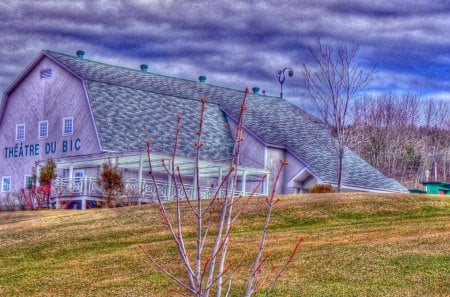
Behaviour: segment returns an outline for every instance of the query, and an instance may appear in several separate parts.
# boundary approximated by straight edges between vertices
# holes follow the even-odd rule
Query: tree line
[[[370,95],[370,83],[374,80],[375,68],[362,67],[358,62],[358,47],[345,45],[335,46],[322,43],[319,38],[315,46],[309,48],[312,63],[303,65],[302,72],[306,89],[320,119],[328,126],[335,141],[324,143],[334,152],[339,162],[337,173],[337,189],[341,191],[345,149],[349,148],[353,150],[382,173],[399,181],[409,188],[419,187],[422,180],[449,180],[450,160],[450,103],[421,98],[415,94],[406,93],[402,95],[389,92],[375,96]]]
[[[357,141],[353,141],[351,148],[372,165],[377,168],[384,174],[399,181],[409,188],[419,188],[421,181],[428,180],[432,181],[449,180],[450,160],[450,104],[441,101],[421,99],[419,95],[409,94],[398,95],[391,93],[374,96],[365,96],[354,105],[351,128],[353,136]]]

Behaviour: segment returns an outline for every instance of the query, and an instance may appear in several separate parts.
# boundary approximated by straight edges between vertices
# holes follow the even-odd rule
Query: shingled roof
[[[208,106],[206,110],[205,137],[205,148],[202,153],[202,158],[213,160],[229,158],[232,147],[232,140],[229,131],[226,127],[226,115],[237,119],[244,92],[194,81],[164,76],[105,64],[45,50],[45,54],[82,79],[85,83],[102,147],[105,150],[120,151],[142,149],[142,139],[151,138],[162,151],[171,149],[178,112],[185,118],[181,135],[180,152],[186,156],[193,156],[194,150],[192,143],[197,129],[201,97],[208,97]],[[338,161],[331,149],[326,149],[333,140],[326,126],[320,121],[289,102],[276,97],[249,94],[247,102],[248,106],[245,116],[245,128],[267,145],[283,146],[305,164],[310,171],[324,182],[336,183],[336,176]],[[343,182],[344,186],[387,191],[406,192],[406,188],[396,181],[386,177],[350,150],[347,150],[344,161],[344,171]]]

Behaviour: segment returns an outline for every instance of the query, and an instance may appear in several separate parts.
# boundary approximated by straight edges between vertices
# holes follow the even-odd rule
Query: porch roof
[[[140,169],[144,171],[148,171],[150,167],[148,157],[146,152],[138,151],[132,152],[112,152],[61,158],[55,159],[58,169],[74,169],[100,167],[105,161],[110,160],[113,164],[117,164],[119,168],[126,169]],[[199,160],[200,177],[216,177],[220,175],[225,176],[228,172],[230,165],[230,159],[213,160]],[[167,173],[165,166],[170,169],[172,157],[168,155],[159,153],[151,153],[150,158],[152,168],[155,173]],[[175,166],[179,166],[180,172],[183,176],[194,176],[195,159],[178,156],[175,159]],[[245,173],[248,176],[260,176],[270,173],[270,169],[245,166],[238,166],[238,174],[241,175]],[[46,162],[41,162],[37,165],[42,165]]]

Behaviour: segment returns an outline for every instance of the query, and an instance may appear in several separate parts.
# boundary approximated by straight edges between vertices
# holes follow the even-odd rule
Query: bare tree
[[[356,56],[358,51],[358,47],[350,47],[346,45],[334,47],[329,44],[322,44],[318,38],[316,47],[309,49],[312,59],[313,65],[309,65],[303,64],[303,75],[306,87],[321,119],[331,128],[332,133],[336,140],[331,145],[338,159],[337,182],[338,191],[341,191],[342,185],[343,165],[345,150],[354,140],[350,123],[351,117],[350,113],[355,102],[363,93],[367,88],[373,77],[374,69],[365,71],[360,65],[356,63]]]
[[[200,183],[200,152],[203,147],[204,118],[207,100],[202,97],[199,124],[195,143],[196,155],[194,164],[195,184],[194,198],[188,195],[180,168],[176,164],[177,149],[182,118],[179,114],[171,161],[161,160],[162,165],[171,179],[175,188],[174,194],[175,208],[174,213],[169,213],[167,206],[163,202],[156,181],[151,160],[151,141],[147,141],[147,147],[150,175],[156,187],[156,197],[164,223],[170,231],[178,251],[180,264],[184,269],[185,277],[180,277],[168,270],[141,245],[139,247],[156,267],[196,297],[207,297],[214,293],[217,297],[230,295],[233,278],[233,266],[227,262],[232,230],[238,218],[245,210],[250,200],[266,178],[266,174],[262,176],[249,195],[237,195],[238,173],[241,145],[244,138],[243,120],[245,111],[247,107],[246,100],[248,89],[246,89],[234,135],[234,145],[232,157],[228,170],[224,177],[219,181],[219,185],[213,196],[208,200],[202,201]],[[265,200],[267,208],[266,220],[260,237],[257,254],[247,280],[245,296],[251,296],[260,289],[264,282],[261,281],[261,270],[268,257],[263,255],[266,242],[266,237],[273,207],[279,201],[275,196],[276,184],[287,162],[281,160],[281,165],[276,177],[271,193]],[[303,238],[299,238],[291,253],[278,269],[271,273],[271,281],[266,290],[266,295],[270,292],[274,284],[296,253]],[[193,216],[195,223],[195,244],[191,250],[184,236],[186,216]]]

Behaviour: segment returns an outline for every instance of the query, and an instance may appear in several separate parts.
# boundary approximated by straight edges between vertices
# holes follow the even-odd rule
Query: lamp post
[[[276,76],[280,84],[280,98],[283,98],[283,84],[285,80],[286,77],[285,74],[286,69],[288,71],[288,75],[289,77],[293,77],[294,73],[292,69],[288,67],[283,68],[285,69],[279,70],[277,71]]]

